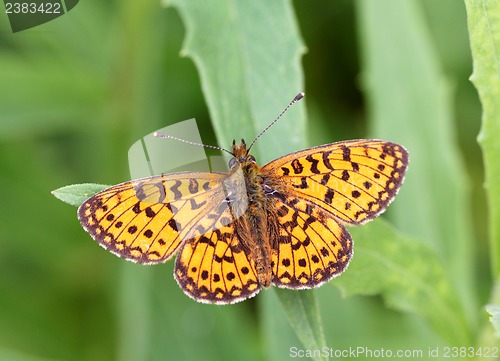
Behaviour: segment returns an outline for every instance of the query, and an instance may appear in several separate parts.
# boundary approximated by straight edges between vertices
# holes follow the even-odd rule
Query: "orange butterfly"
[[[233,140],[229,173],[184,172],[139,179],[114,186],[94,195],[82,204],[78,210],[78,216],[82,225],[99,244],[120,257],[139,263],[152,264],[164,262],[178,252],[173,276],[187,295],[199,302],[225,304],[237,302],[256,295],[262,287],[276,286],[293,289],[313,288],[325,283],[345,270],[352,255],[352,239],[343,224],[358,225],[373,219],[385,210],[397,193],[403,181],[408,162],[408,153],[401,145],[379,140],[356,140],[339,142],[311,148],[286,155],[260,167],[249,150],[265,129],[248,148],[243,139],[239,146]],[[303,97],[302,92],[289,105],[267,129],[293,104]]]

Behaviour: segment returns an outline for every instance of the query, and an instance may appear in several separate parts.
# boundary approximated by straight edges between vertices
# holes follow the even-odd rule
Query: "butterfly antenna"
[[[159,132],[154,132],[153,135],[158,138],[165,139],[171,139],[182,142],[187,144],[209,148],[218,150],[223,151],[231,155],[231,157],[235,155],[231,152],[223,148],[215,146],[207,145],[199,143],[189,141],[170,135]]]
[[[248,146],[247,152],[249,152],[252,147],[257,140],[270,128],[284,115],[289,108],[303,98],[305,94],[302,92],[298,94],[295,97],[278,116],[260,133],[253,141],[249,147]]]

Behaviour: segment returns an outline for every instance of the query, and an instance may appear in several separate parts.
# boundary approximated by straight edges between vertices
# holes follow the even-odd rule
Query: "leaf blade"
[[[493,277],[497,280],[500,276],[500,165],[498,161],[500,154],[500,144],[497,139],[500,132],[500,106],[498,102],[500,95],[500,3],[493,1],[481,1],[465,0],[466,6],[471,47],[473,59],[473,72],[470,79],[477,89],[483,107],[482,126],[478,140],[484,155],[485,177],[485,182],[489,211],[489,226],[492,268]]]
[[[470,216],[468,178],[463,166],[452,120],[452,104],[450,88],[441,69],[423,18],[416,1],[378,3],[363,0],[358,2],[365,66],[365,90],[370,106],[370,119],[373,136],[377,138],[387,138],[399,142],[408,148],[410,156],[410,165],[405,182],[397,199],[390,208],[388,214],[399,229],[435,249],[441,260],[448,278],[452,283],[462,305],[457,310],[459,320],[467,319],[461,327],[471,334],[465,344],[470,344],[476,323],[473,312],[477,309],[473,281],[473,269],[470,255],[473,251],[474,241]]]
[[[174,6],[179,12],[186,26],[187,32],[183,47],[182,54],[190,57],[196,65],[217,138],[224,146],[237,136],[256,137],[303,88],[303,76],[300,64],[300,57],[304,50],[290,2],[281,0],[270,2],[249,2],[241,0],[222,0],[206,3],[189,0],[167,0],[164,4]],[[305,147],[305,109],[302,101],[267,133],[251,150],[261,164],[282,155]],[[321,333],[320,322],[312,322],[310,313],[318,308],[301,296],[295,295],[283,298],[286,305],[297,303],[303,306],[299,310],[292,307],[283,307],[294,330],[301,337],[301,329],[297,329],[298,320],[309,320],[309,332],[302,336],[304,342],[324,345],[324,339],[317,338]],[[311,306],[314,310],[305,310],[305,304]]]
[[[72,185],[64,186],[55,190],[51,192],[55,197],[64,202],[74,206],[80,206],[82,203],[93,195],[111,186],[107,185],[98,184],[90,183],[84,183],[82,184],[76,184]]]
[[[290,3],[282,0],[271,2],[247,2],[240,0],[218,0],[208,3],[202,3],[191,0],[166,0],[164,4],[173,6],[179,11],[187,29],[182,54],[190,57],[194,62],[200,75],[201,83],[218,140],[222,146],[227,145],[237,136],[254,137],[269,124],[272,120],[303,88],[303,76],[300,65],[300,58],[304,50]],[[260,151],[260,157],[254,154],[262,162],[304,147],[305,119],[304,106],[299,104],[281,121],[256,146]],[[276,136],[279,132],[287,142],[273,142],[269,140],[272,135]]]
[[[340,277],[332,282],[335,286],[339,287],[344,296],[380,294],[389,306],[401,311],[415,313],[424,317],[439,335],[451,342],[459,341],[466,342],[469,337],[464,326],[465,320],[461,318],[460,305],[457,301],[457,296],[436,254],[424,243],[398,234],[395,229],[383,220],[379,219],[368,224],[349,230],[356,241],[355,246],[356,257],[354,257],[347,271]]]
[[[314,290],[295,291],[282,289],[276,289],[276,293],[289,321],[296,333],[299,339],[305,347],[305,349],[312,350],[321,350],[326,343],[325,337],[323,331],[318,304]],[[313,360],[327,360],[322,355],[313,355]]]

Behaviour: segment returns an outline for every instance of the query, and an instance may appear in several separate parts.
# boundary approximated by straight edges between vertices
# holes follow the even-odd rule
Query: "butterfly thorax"
[[[233,171],[240,166],[245,181],[246,197],[248,202],[246,210],[243,216],[238,219],[236,227],[241,229],[241,234],[245,234],[249,237],[242,237],[242,244],[250,253],[255,264],[255,268],[261,285],[265,287],[269,287],[271,283],[271,250],[270,229],[276,228],[269,224],[270,217],[268,215],[269,208],[264,188],[264,184],[266,180],[254,157],[248,153],[244,139],[238,147],[233,141],[233,153],[234,157],[230,164]]]

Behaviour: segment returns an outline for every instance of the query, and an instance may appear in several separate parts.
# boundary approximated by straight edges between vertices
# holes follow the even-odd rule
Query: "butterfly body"
[[[78,210],[78,216],[82,225],[100,245],[123,258],[136,262],[150,264],[164,262],[177,253],[174,271],[175,279],[187,295],[200,302],[223,304],[238,302],[253,296],[270,285],[293,289],[305,289],[320,286],[345,270],[352,256],[352,240],[344,225],[356,225],[369,221],[383,212],[394,198],[403,181],[408,162],[408,152],[399,144],[378,140],[353,140],[318,146],[286,155],[260,167],[249,153],[244,140],[239,146],[233,142],[229,173],[186,172],[163,175],[126,182],[105,190],[88,199]]]
[[[256,275],[261,286],[265,288],[269,287],[271,283],[272,271],[271,266],[272,240],[276,238],[277,234],[273,230],[277,230],[276,222],[277,218],[272,216],[272,205],[269,204],[269,200],[265,193],[269,186],[264,187],[264,183],[269,183],[269,179],[263,174],[254,157],[248,153],[245,141],[242,139],[241,144],[238,146],[234,140],[232,148],[235,162],[229,162],[235,167],[240,167],[242,171],[245,181],[246,196],[248,201],[248,207],[241,218],[235,218],[235,229],[241,240],[242,245],[254,261]]]

